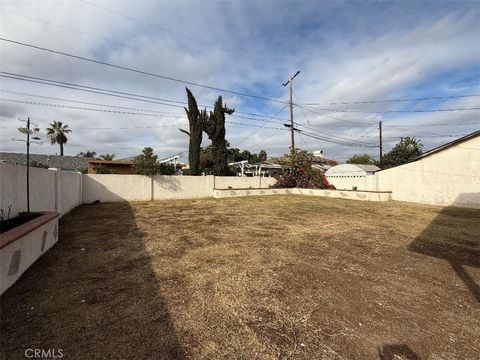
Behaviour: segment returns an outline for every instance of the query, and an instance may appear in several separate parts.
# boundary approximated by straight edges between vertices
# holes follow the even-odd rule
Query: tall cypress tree
[[[201,170],[200,165],[200,148],[202,140],[202,134],[207,117],[206,110],[200,111],[199,112],[196,100],[190,90],[186,88],[188,103],[188,109],[185,108],[189,122],[189,132],[188,134],[190,138],[189,143],[189,167],[190,175],[200,175]]]
[[[227,149],[225,135],[225,114],[231,114],[236,110],[228,108],[225,104],[224,106],[220,95],[215,103],[213,112],[211,112],[205,123],[204,129],[208,136],[212,140],[212,144],[214,155],[214,165],[213,169],[214,175],[220,176],[227,175]]]

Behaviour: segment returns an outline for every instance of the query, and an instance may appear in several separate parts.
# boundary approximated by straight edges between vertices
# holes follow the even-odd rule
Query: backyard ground
[[[63,359],[229,359],[478,359],[480,354],[480,210],[435,207],[396,202],[376,203],[306,196],[261,197],[81,205],[60,221],[60,242],[34,264],[1,299],[1,340],[2,359],[23,359],[26,348],[62,349]]]

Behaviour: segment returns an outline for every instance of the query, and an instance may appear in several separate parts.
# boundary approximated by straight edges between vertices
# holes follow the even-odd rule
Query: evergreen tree
[[[211,112],[205,124],[204,129],[212,143],[214,159],[213,174],[219,176],[223,176],[228,174],[227,163],[227,143],[225,137],[225,114],[231,114],[235,111],[223,104],[221,96],[220,95],[215,103],[213,112]]]
[[[263,163],[267,161],[267,154],[265,150],[261,150],[258,155],[259,161]]]
[[[199,112],[196,100],[190,90],[186,88],[188,103],[188,109],[185,108],[189,122],[189,132],[182,130],[181,131],[189,135],[189,171],[190,175],[200,175],[201,171],[200,164],[200,148],[202,140],[202,134],[205,124],[207,115],[205,110]]]
[[[159,174],[160,170],[160,165],[158,161],[158,156],[153,154],[153,149],[150,147],[146,147],[142,150],[142,154],[134,158],[132,166],[134,173],[142,175],[151,176]]]

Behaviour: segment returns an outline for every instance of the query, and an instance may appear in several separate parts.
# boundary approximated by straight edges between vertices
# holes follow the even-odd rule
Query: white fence
[[[140,201],[170,199],[191,198],[211,197],[213,193],[214,176],[158,176],[150,177],[139,175],[111,175],[90,174],[83,177],[83,203],[90,203],[95,201],[106,202],[129,201]]]
[[[268,188],[276,183],[275,179],[271,177],[263,177],[259,176],[253,177],[247,177],[215,177],[215,189],[235,189],[264,188]]]
[[[79,173],[35,168],[30,168],[30,205],[31,211],[58,211],[62,216],[75,207],[83,203],[91,203],[95,201],[105,202],[158,200],[212,197],[214,189],[267,188],[276,182],[274,178],[246,177],[183,176],[158,176],[150,177],[139,175],[133,175],[95,174],[83,175]],[[27,210],[26,197],[26,167],[22,166],[0,163],[0,183],[1,189],[0,208],[7,212],[8,206],[12,206],[10,217],[15,217],[19,212]]]
[[[476,137],[459,144],[449,147],[413,162],[386,170],[376,172],[375,175],[367,175],[363,177],[353,177],[327,178],[339,189],[351,189],[356,185],[358,190],[377,191],[391,191],[393,200],[439,205],[450,205],[474,208],[480,208],[480,137]]]
[[[61,216],[82,203],[81,185],[82,181],[82,175],[77,173],[36,168],[30,168],[30,211],[58,211]],[[0,163],[0,208],[7,212],[10,205],[11,211],[10,217],[14,217],[20,212],[27,210],[26,184],[26,167],[23,166]]]

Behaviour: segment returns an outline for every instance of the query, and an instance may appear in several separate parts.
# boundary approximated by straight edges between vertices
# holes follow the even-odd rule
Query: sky
[[[117,159],[137,155],[148,145],[162,158],[178,154],[185,160],[188,155],[188,137],[178,129],[189,129],[183,105],[186,100],[185,85],[190,88],[201,106],[212,106],[219,94],[236,112],[227,118],[226,136],[231,145],[254,152],[265,149],[270,157],[288,153],[291,135],[284,124],[289,122],[288,87],[282,86],[296,71],[301,70],[293,82],[295,134],[296,147],[311,151],[322,150],[327,158],[344,161],[353,154],[366,153],[379,158],[378,122],[382,120],[384,152],[388,152],[401,137],[414,136],[422,140],[425,151],[480,129],[480,89],[480,1],[132,1],[97,1],[93,0],[41,1],[2,0],[0,6],[0,72],[0,151],[25,152],[25,143],[11,140],[23,138],[17,129],[28,116],[39,126],[43,144],[32,144],[31,153],[59,154],[59,145],[50,145],[45,129],[52,121],[61,121],[71,129],[65,149],[66,156],[89,150],[98,154],[115,153]],[[18,42],[158,75],[154,76],[112,67],[10,42]],[[212,143],[205,134],[202,146]],[[62,82],[63,86],[52,86],[52,81]]]

